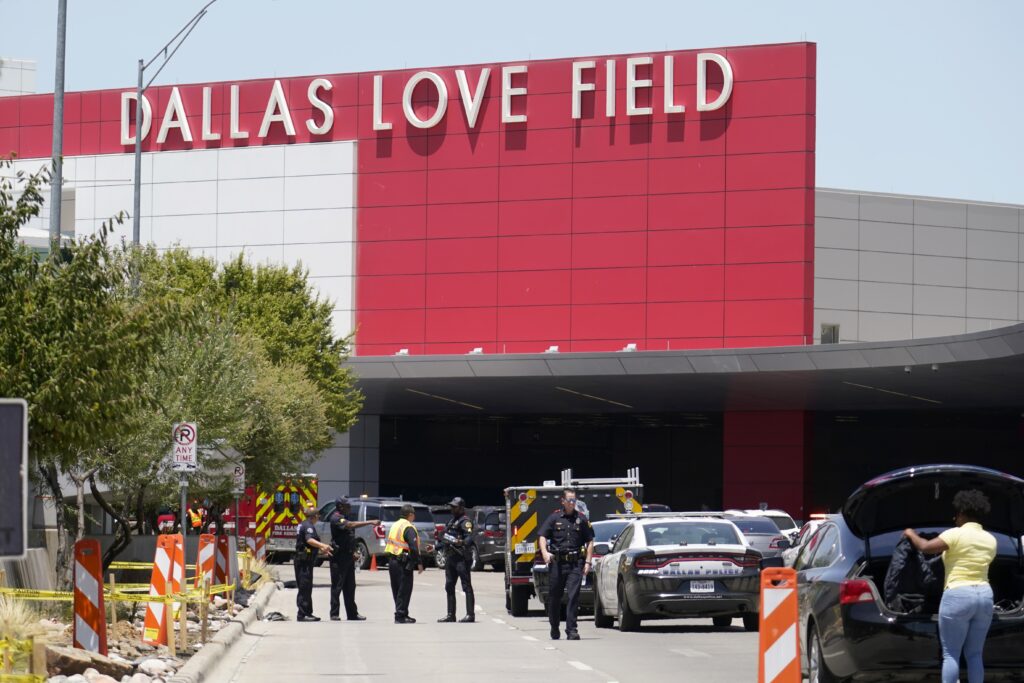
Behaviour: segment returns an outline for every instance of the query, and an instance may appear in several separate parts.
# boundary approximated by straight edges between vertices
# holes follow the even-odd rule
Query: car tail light
[[[772,538],[769,545],[769,549],[779,549],[779,543],[787,538],[783,536],[777,536]]]
[[[501,532],[497,531],[492,531],[488,530],[483,532],[483,535],[487,538],[501,538],[502,536]]]
[[[377,539],[384,539],[386,536],[386,532],[383,524],[378,524],[373,527],[373,532]]]
[[[754,553],[747,553],[741,556],[737,556],[733,561],[741,567],[760,567],[761,560],[762,558],[760,554]]]
[[[840,604],[852,604],[868,602],[874,602],[874,597],[869,582],[865,580],[856,579],[854,580],[845,580],[840,583]]]
[[[657,569],[671,561],[653,556],[641,557],[635,559],[634,566],[638,569]]]

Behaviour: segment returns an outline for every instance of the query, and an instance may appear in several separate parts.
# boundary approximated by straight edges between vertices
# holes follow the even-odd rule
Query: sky
[[[159,77],[157,84],[223,81],[579,56],[813,40],[817,45],[817,186],[1024,204],[1024,39],[1024,3],[1017,0],[847,2],[766,0],[717,2],[620,0],[556,0],[491,3],[450,0],[431,3],[402,0],[357,3],[350,0],[219,0]],[[137,59],[152,57],[208,0],[70,0],[68,14],[66,91],[134,87]],[[39,93],[53,91],[57,0],[0,0],[0,56],[37,60]]]

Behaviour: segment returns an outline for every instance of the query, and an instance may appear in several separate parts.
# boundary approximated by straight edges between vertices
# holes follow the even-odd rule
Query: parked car
[[[773,557],[780,556],[784,550],[790,547],[790,541],[778,528],[774,521],[770,518],[762,516],[727,514],[723,517],[728,519],[736,525],[750,545],[759,550],[764,557]]]
[[[746,630],[758,630],[759,576],[763,561],[762,554],[748,543],[732,519],[691,516],[645,518],[641,516],[628,522],[596,568],[594,604],[595,624],[600,628],[610,628],[616,620],[621,631],[638,630],[643,619],[711,617],[716,628],[727,628],[735,616],[741,616]]]
[[[919,680],[923,677],[936,677],[942,667],[936,604],[926,602],[909,612],[893,608],[905,602],[900,595],[891,595],[888,604],[884,596],[884,582],[894,548],[906,527],[915,528],[919,533],[938,532],[952,527],[952,497],[960,490],[979,489],[989,497],[993,509],[983,526],[997,537],[997,555],[988,572],[995,599],[995,612],[984,650],[986,680],[1021,680],[1024,675],[1024,574],[1020,541],[1024,530],[1024,480],[995,470],[965,465],[928,465],[894,471],[865,483],[848,498],[840,514],[823,521],[794,562],[798,578],[799,628],[801,663],[810,683],[828,683],[856,677],[857,681]]]
[[[473,524],[474,544],[472,550],[471,569],[477,571],[482,570],[486,564],[490,564],[494,570],[503,570],[504,566],[506,535],[506,512],[504,507],[494,506],[478,506],[466,511]]]
[[[809,542],[818,528],[829,516],[827,515],[821,515],[816,518],[812,519],[804,524],[801,528],[793,545],[782,552],[783,559],[785,567],[792,567],[801,551]]]
[[[440,546],[440,537],[444,530],[447,524],[452,518],[451,510],[449,505],[431,505],[429,508],[434,519],[435,530],[433,538],[435,542],[434,559],[434,563],[437,568],[442,569],[445,567],[446,557]]]
[[[763,510],[757,509],[748,509],[746,510],[726,510],[727,514],[734,514],[766,517],[772,520],[783,534],[787,536],[792,544],[794,544],[801,528],[787,512],[776,509],[767,509]]]
[[[594,592],[593,579],[596,568],[602,557],[608,553],[611,544],[617,536],[630,522],[631,518],[603,520],[592,523],[595,538],[594,543],[592,571],[583,581],[581,585],[579,605],[581,613],[588,613],[592,610],[594,602]],[[550,590],[549,567],[539,558],[533,568],[533,580],[538,599],[546,606],[548,594]],[[562,602],[567,604],[567,595],[563,595]]]
[[[401,507],[406,504],[413,505],[415,513],[414,525],[418,532],[420,540],[420,551],[426,558],[434,555],[436,543],[434,539],[435,525],[433,516],[428,507],[422,504],[398,499],[374,497],[351,499],[351,508],[354,519],[358,521],[378,519],[381,523],[371,526],[361,527],[355,531],[356,541],[356,566],[362,569],[369,569],[372,557],[376,556],[378,564],[386,561],[384,550],[388,531],[393,523],[399,519]],[[328,519],[335,509],[335,502],[331,501],[320,508],[317,530],[322,540],[329,543],[330,533]]]

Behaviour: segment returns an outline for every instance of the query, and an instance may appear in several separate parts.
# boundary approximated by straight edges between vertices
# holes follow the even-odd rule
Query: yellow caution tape
[[[19,652],[26,653],[31,653],[33,649],[33,640],[18,640],[14,639],[0,638],[0,650]]]
[[[109,565],[109,569],[114,570],[145,570],[153,568],[153,562],[119,562],[113,562]],[[193,564],[185,564],[185,570],[194,570],[197,566]]]
[[[74,596],[73,592],[63,591],[46,591],[26,589],[20,589],[0,587],[0,595],[9,595],[15,598],[25,600],[43,600],[66,601],[74,601]]]
[[[47,681],[47,677],[43,675],[31,674],[14,674],[0,673],[0,683],[44,683]]]

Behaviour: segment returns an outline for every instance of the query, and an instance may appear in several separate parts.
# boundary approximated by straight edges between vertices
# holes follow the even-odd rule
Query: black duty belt
[[[580,551],[571,551],[567,552],[559,551],[555,551],[554,554],[555,559],[559,562],[571,563],[579,561],[584,555],[584,553]]]

